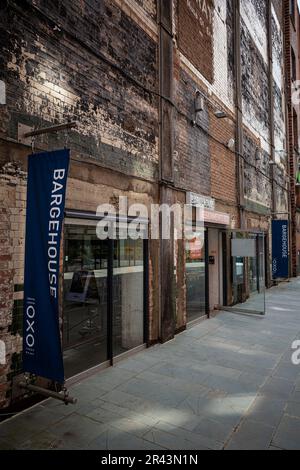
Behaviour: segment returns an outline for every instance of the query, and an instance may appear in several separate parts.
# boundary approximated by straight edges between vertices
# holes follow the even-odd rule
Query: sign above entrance
[[[225,213],[218,212],[204,209],[204,219],[205,223],[209,223],[217,225],[228,226],[230,225],[231,221],[230,215]]]
[[[195,206],[200,206],[211,211],[215,211],[215,200],[209,197],[203,196],[190,192],[188,193],[187,194],[187,204],[189,204]]]

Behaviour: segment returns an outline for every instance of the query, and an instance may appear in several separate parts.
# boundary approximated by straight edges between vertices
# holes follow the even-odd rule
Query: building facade
[[[300,63],[299,46],[300,23],[299,10],[296,2],[284,2],[285,32],[284,31],[285,43],[285,75],[287,99],[287,140],[291,180],[290,184],[291,190],[290,208],[291,224],[291,267],[292,275],[295,276],[299,273],[300,267],[300,227],[299,210],[300,206],[299,167],[299,119],[300,115],[299,98]]]
[[[1,3],[0,31],[1,49],[0,79],[2,94],[0,109],[0,241],[0,336],[6,347],[6,361],[0,368],[0,409],[15,404],[21,397],[18,382],[22,377],[22,315],[27,173],[27,160],[33,144],[36,151],[69,147],[72,155],[67,191],[63,247],[61,257],[61,321],[65,368],[68,378],[94,368],[105,366],[139,348],[172,338],[189,324],[209,316],[216,310],[245,301],[271,283],[271,221],[289,216],[289,160],[287,154],[287,126],[284,57],[284,9],[281,1],[237,0],[120,0],[83,1],[7,0]],[[155,204],[203,206],[205,227],[190,240],[178,239],[173,235],[168,239],[100,241],[96,235],[96,226],[102,215],[96,212],[100,204],[111,204],[119,215],[118,233],[127,227],[120,206],[119,196],[128,197],[128,204],[142,204],[149,209]],[[232,239],[250,238],[256,250],[252,257],[232,254]],[[33,140],[23,136],[32,130],[75,121],[77,127],[60,132],[44,133]],[[144,219],[144,230],[151,228],[151,220]],[[77,284],[84,283],[84,295]]]

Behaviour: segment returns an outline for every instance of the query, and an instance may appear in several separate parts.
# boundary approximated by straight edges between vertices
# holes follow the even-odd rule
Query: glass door
[[[148,328],[147,324],[148,300],[148,240],[117,237],[117,240],[98,240],[96,233],[96,221],[87,222],[82,221],[83,225],[74,223],[65,226],[64,281],[63,289],[64,293],[63,314],[63,344],[65,369],[67,378],[99,365],[107,361],[113,362],[113,358],[142,345],[148,341]]]
[[[114,258],[113,281],[113,352],[114,356],[118,356],[144,344],[144,259],[143,240],[135,240],[128,239],[124,240],[119,240],[114,242]]]
[[[94,226],[85,226],[71,225],[66,227],[65,234],[64,290],[63,337],[64,360],[66,377],[70,377],[104,362],[108,359],[107,354],[107,289],[108,241],[101,241],[97,238]]]
[[[232,259],[232,282],[234,306],[225,308],[231,310],[243,313],[265,315],[265,245],[264,234],[245,232],[233,232],[231,241]]]
[[[207,265],[206,261],[207,255],[207,250],[206,243],[207,233],[204,228],[196,232],[194,238],[190,240],[186,240],[185,246],[186,256],[186,297],[187,323],[192,322],[207,315]]]

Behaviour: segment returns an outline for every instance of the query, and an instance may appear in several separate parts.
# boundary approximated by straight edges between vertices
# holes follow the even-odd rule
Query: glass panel
[[[108,246],[107,241],[101,241],[96,237],[95,226],[66,226],[65,235],[64,303],[63,328],[63,338],[64,360],[66,377],[70,377],[99,364],[107,360],[107,280]]]
[[[206,315],[205,268],[205,230],[195,233],[195,238],[186,241],[186,284],[187,292],[186,296],[187,310],[187,321],[190,322],[200,318]]]
[[[113,307],[114,311],[113,318],[113,343],[114,355],[117,356],[143,344],[144,340],[144,273],[143,240],[129,240],[123,240],[115,241],[114,248],[114,258],[113,293]]]
[[[264,238],[264,234],[257,234],[242,232],[236,232],[232,234],[232,253],[239,256],[232,256],[233,276],[233,290],[234,306],[227,309],[243,313],[265,314],[265,261]],[[245,255],[243,257],[243,249]]]

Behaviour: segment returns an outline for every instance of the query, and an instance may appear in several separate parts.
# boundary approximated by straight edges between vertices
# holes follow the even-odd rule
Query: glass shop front
[[[65,224],[64,238],[63,333],[64,364],[67,378],[74,376],[89,369],[107,362],[113,363],[114,358],[145,344],[147,340],[146,318],[147,314],[147,281],[148,245],[147,240],[118,239],[114,240],[100,240],[96,234],[96,220],[67,218]]]

